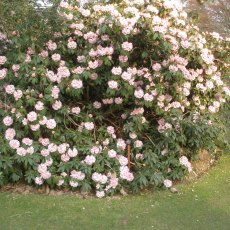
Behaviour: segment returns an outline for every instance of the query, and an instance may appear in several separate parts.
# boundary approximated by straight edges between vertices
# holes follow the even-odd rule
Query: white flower
[[[85,121],[84,126],[87,130],[93,130],[94,128],[94,123],[92,122],[86,122]]]
[[[85,159],[86,160],[84,160],[87,165],[93,165],[91,164],[95,163],[96,159],[95,157],[91,155],[87,155]]]
[[[137,140],[134,142],[134,146],[137,148],[142,148],[143,146],[143,142],[139,140]]]
[[[108,82],[108,84],[109,88],[113,89],[117,89],[118,87],[118,83],[116,81],[112,80]]]
[[[83,87],[83,83],[82,80],[78,80],[74,79],[73,81],[72,79],[71,86],[75,89],[79,89]]]
[[[134,95],[136,98],[141,99],[144,95],[144,91],[141,89],[137,89],[139,90],[135,90]]]
[[[168,188],[170,188],[172,185],[172,181],[167,179],[166,178],[163,182],[165,187]]]
[[[126,51],[131,51],[133,48],[133,44],[128,42],[123,42],[122,44],[122,48]]]

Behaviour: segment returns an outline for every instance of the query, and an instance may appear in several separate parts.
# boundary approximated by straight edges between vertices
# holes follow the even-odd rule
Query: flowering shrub
[[[119,4],[85,4],[83,9],[78,2],[72,4],[62,1],[60,5],[60,15],[65,18],[66,22],[61,31],[56,32],[53,38],[47,41],[42,50],[31,46],[23,53],[15,36],[14,41],[18,48],[17,55],[10,53],[0,57],[0,84],[5,88],[1,95],[5,104],[5,109],[1,110],[4,136],[1,141],[0,167],[3,172],[0,176],[2,183],[23,179],[28,183],[39,185],[47,184],[51,187],[67,187],[84,191],[95,190],[97,197],[113,194],[123,187],[131,191],[136,191],[150,185],[171,187],[173,180],[181,179],[189,171],[193,171],[189,160],[202,148],[215,148],[215,142],[221,129],[215,115],[229,98],[230,91],[224,82],[222,74],[225,68],[215,57],[205,37],[199,32],[198,28],[187,22],[187,14],[181,9],[172,5],[170,1],[154,0],[126,0]],[[127,148],[129,144],[131,149],[131,168],[128,167]]]

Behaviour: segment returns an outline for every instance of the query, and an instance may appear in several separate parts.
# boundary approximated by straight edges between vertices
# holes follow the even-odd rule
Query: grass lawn
[[[99,200],[90,198],[85,200],[72,196],[23,195],[4,193],[0,193],[0,230],[67,230],[71,229],[78,230],[111,230],[116,229],[123,230],[127,229],[136,230],[149,230],[147,229],[161,230],[165,229],[170,230],[230,230],[230,156],[223,156],[218,164],[205,175],[195,182],[188,184],[178,185],[179,194],[173,194],[168,191],[150,192],[139,195],[124,197],[107,198]]]

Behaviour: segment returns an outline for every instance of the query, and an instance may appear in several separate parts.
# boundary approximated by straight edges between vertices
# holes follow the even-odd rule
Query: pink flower
[[[26,150],[29,155],[30,153],[30,155],[34,153],[34,149],[31,145],[31,147],[27,148],[27,150]]]
[[[31,146],[33,144],[33,140],[29,138],[23,138],[22,141],[22,143],[28,146]]]
[[[97,183],[100,182],[101,178],[102,178],[102,174],[95,172],[92,174],[92,180]]]
[[[88,64],[89,68],[91,69],[95,69],[99,66],[99,62],[96,60],[94,61],[90,61]]]
[[[133,48],[133,44],[128,42],[123,42],[122,44],[122,48],[126,51],[131,51]]]
[[[13,120],[10,116],[6,116],[3,120],[4,125],[7,126],[11,126],[13,124]]]
[[[68,147],[66,143],[62,143],[64,144],[60,144],[57,148],[57,150],[60,154],[64,154],[66,152],[67,148]]]
[[[72,181],[72,179],[69,183],[71,187],[76,188],[78,186],[78,182]]]
[[[94,73],[90,75],[90,79],[95,80],[97,80],[98,76],[96,73]]]
[[[95,163],[96,159],[95,157],[91,155],[87,155],[84,161],[87,165],[93,165],[91,164]]]
[[[115,98],[114,102],[116,102],[114,103],[118,105],[122,104],[123,100],[121,97],[117,97],[119,98]]]
[[[118,178],[114,177],[111,177],[109,184],[106,188],[106,190],[110,189],[111,188],[115,189],[118,185]]]
[[[72,79],[71,86],[75,89],[79,89],[83,87],[83,83],[82,80],[78,80],[74,79],[73,81]]]
[[[37,113],[33,111],[32,111],[28,113],[27,116],[27,120],[31,122],[38,120],[37,119]]]
[[[40,125],[46,125],[47,119],[44,115],[43,117],[39,122]]]
[[[47,71],[46,75],[51,82],[56,82],[57,80],[57,75],[53,73],[55,72],[52,71]],[[56,87],[58,86],[53,86]]]
[[[103,198],[105,196],[105,192],[103,191],[98,191],[97,190],[96,195],[98,198]]]
[[[140,153],[136,154],[135,158],[138,160],[143,160],[144,159],[144,155]]]
[[[219,101],[215,101],[214,100],[213,105],[217,110],[219,108],[221,104],[220,103]]]
[[[12,128],[8,128],[5,132],[5,137],[7,140],[11,140],[15,137],[16,133],[14,129]]]
[[[62,186],[64,184],[64,180],[62,179],[60,179],[57,184],[57,186]]]
[[[35,183],[38,185],[42,185],[43,184],[43,180],[42,177],[36,177],[35,179]]]
[[[5,85],[5,90],[7,94],[13,94],[15,92],[15,88],[14,85],[7,85],[6,87]]]
[[[20,142],[18,140],[12,139],[14,140],[10,140],[9,144],[12,149],[18,149],[20,146]]]
[[[111,71],[114,75],[121,75],[122,71],[122,68],[120,67],[113,67]]]
[[[111,158],[115,158],[117,154],[115,150],[111,149],[113,150],[109,150],[108,152],[108,156]]]
[[[0,56],[0,65],[4,65],[7,60],[8,59],[4,56]]]
[[[168,188],[170,188],[172,185],[172,181],[167,179],[166,178],[163,182],[165,187]]]
[[[139,140],[137,140],[134,142],[134,146],[137,148],[142,148],[143,146],[143,142]]]
[[[52,151],[52,153],[57,151],[57,145],[53,143],[52,143],[48,145],[48,149],[51,153]]]
[[[69,41],[67,45],[68,48],[71,49],[75,49],[77,47],[77,43],[74,41]]]
[[[67,154],[62,154],[61,156],[61,160],[64,162],[68,162],[70,160],[70,156]]]
[[[64,184],[64,180],[62,179],[60,179],[57,184],[57,186],[62,186]]]
[[[78,62],[81,63],[85,62],[85,56],[78,56],[77,59]]]
[[[117,148],[119,148],[123,150],[125,150],[126,146],[126,144],[124,140],[120,138],[120,139],[117,140]]]
[[[37,171],[41,174],[47,171],[47,166],[44,164],[40,164],[39,166],[38,164]]]
[[[67,154],[71,157],[76,157],[78,154],[78,150],[75,148],[71,149],[68,149]]]
[[[14,91],[13,95],[16,101],[20,99],[23,95],[22,91],[21,90],[18,90]]]
[[[49,156],[50,154],[49,150],[47,149],[42,149],[41,151],[41,155],[45,157]]]
[[[25,117],[22,121],[22,123],[24,126],[28,124],[28,121]]]
[[[56,49],[57,49],[57,44],[56,43],[51,41],[52,40],[49,40],[46,45],[47,45],[48,49],[52,51]]]
[[[118,87],[118,83],[116,81],[112,80],[111,79],[108,83],[109,88],[112,89],[117,89]]]
[[[157,63],[153,65],[152,68],[154,71],[159,71],[161,69],[161,65],[158,63]]]
[[[101,146],[97,147],[99,146],[93,146],[90,150],[91,154],[94,154],[95,155],[100,153],[101,151]]]
[[[95,57],[98,55],[98,51],[96,50],[91,49],[89,52],[89,56],[94,58]]]
[[[86,17],[90,16],[91,13],[90,10],[81,8],[81,10],[79,10],[84,17]]]
[[[43,58],[49,57],[48,56],[48,51],[44,50],[38,55],[41,56]]]
[[[205,85],[208,89],[210,89],[214,88],[214,85],[212,81],[207,81]]]
[[[51,177],[51,173],[48,171],[43,172],[41,173],[41,177],[46,180],[50,178]]]
[[[144,91],[142,89],[138,89],[134,91],[134,96],[139,99],[141,99],[144,95]]]
[[[93,103],[94,108],[98,109],[101,108],[102,104],[100,102],[96,101]]]
[[[121,166],[126,166],[128,163],[128,159],[125,157],[121,155],[119,155],[118,158],[119,162]]]
[[[86,122],[85,121],[84,126],[87,130],[93,130],[94,128],[94,123],[92,122]]]
[[[106,146],[110,143],[109,139],[107,138],[103,141],[103,145]]]
[[[96,33],[89,31],[91,32],[89,32],[84,35],[84,39],[88,40],[90,44],[94,44],[97,40],[98,36]]]
[[[128,57],[126,56],[120,55],[119,57],[119,61],[123,63],[124,63],[128,61]]]
[[[128,181],[132,181],[134,178],[133,174],[130,172],[127,166],[121,166],[120,169],[120,176],[123,180],[124,179]]]
[[[105,34],[106,35],[102,35],[101,38],[103,41],[108,41],[109,39],[109,35]]]
[[[138,108],[134,109],[131,113],[132,116],[137,116],[135,115],[143,114],[144,113],[144,109],[142,108]]]
[[[30,125],[30,129],[33,131],[35,131],[39,130],[40,126],[40,124],[35,124],[37,125]]]
[[[75,114],[79,114],[81,111],[80,107],[73,107],[71,110],[71,112]]]
[[[46,127],[49,129],[54,129],[56,126],[57,125],[55,120],[53,119],[48,119],[46,123]]]
[[[217,111],[217,110],[214,106],[210,105],[208,108],[209,112],[212,113],[216,113]]]
[[[73,178],[81,181],[85,179],[85,173],[84,173],[80,171],[73,170],[73,172],[72,170],[70,176]]]
[[[51,91],[51,95],[54,99],[58,99],[60,91],[60,89],[56,86],[54,86]]]
[[[40,137],[38,141],[40,142],[38,143],[40,143],[44,146],[45,146],[49,145],[50,141],[49,142],[49,138],[44,138]]]
[[[187,40],[183,40],[185,41],[181,41],[181,45],[184,49],[188,49],[191,45],[191,43]]]
[[[107,98],[109,99],[104,99],[101,101],[105,104],[112,104],[113,102],[113,98]]]
[[[68,78],[71,74],[69,70],[66,66],[60,66],[58,69],[57,75],[60,79],[63,78]]]
[[[16,151],[17,155],[22,156],[26,156],[27,152],[26,149],[22,148],[24,147],[19,147],[19,149],[18,147]]]
[[[7,70],[5,67],[4,69],[0,69],[0,80],[5,78],[7,74]]]
[[[153,101],[154,98],[153,95],[147,93],[145,94],[144,95],[144,99],[145,101],[149,101],[149,102]]]
[[[56,53],[51,56],[52,60],[56,62],[60,61],[61,57],[61,55]]]
[[[132,133],[134,132],[130,133],[129,132],[129,137],[132,139],[138,138],[137,137],[136,133]]]
[[[115,130],[113,126],[108,126],[107,129],[108,134],[112,135],[113,134],[115,133]]]
[[[62,105],[61,101],[57,101],[57,99],[54,104],[52,106],[53,109],[56,110],[57,110],[61,109]]]
[[[188,170],[190,173],[192,170],[192,166],[190,162],[189,162],[187,157],[185,156],[183,156],[179,158],[179,161],[181,165],[185,166]]]
[[[43,110],[44,108],[44,103],[40,101],[38,101],[35,105],[35,109],[39,111]]]
[[[73,71],[73,73],[78,74],[82,74],[84,72],[84,68],[79,66],[80,67],[75,68]]]

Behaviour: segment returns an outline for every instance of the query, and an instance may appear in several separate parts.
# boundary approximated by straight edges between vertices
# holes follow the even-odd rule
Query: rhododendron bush
[[[224,82],[226,64],[217,60],[206,39],[197,28],[188,22],[186,13],[181,9],[172,5],[170,1],[154,0],[126,0],[118,4],[85,4],[81,6],[77,1],[61,2],[59,12],[65,21],[61,31],[56,32],[44,45],[42,49],[35,46],[29,47],[24,53],[18,41],[19,34],[12,39],[17,51],[0,57],[0,83],[3,90],[0,94],[5,107],[1,110],[3,138],[2,136],[0,166],[2,173],[0,177],[3,183],[24,179],[28,183],[39,186],[46,185],[56,188],[67,188],[75,190],[88,191],[92,190],[96,192],[97,197],[114,194],[124,188],[130,191],[137,191],[147,186],[172,187],[172,181],[182,179],[185,174],[193,170],[190,161],[200,149],[215,148],[216,140],[221,129],[215,115],[230,97],[230,91]],[[213,33],[211,41],[215,44],[224,39]],[[127,155],[129,145],[131,150],[131,168]]]

